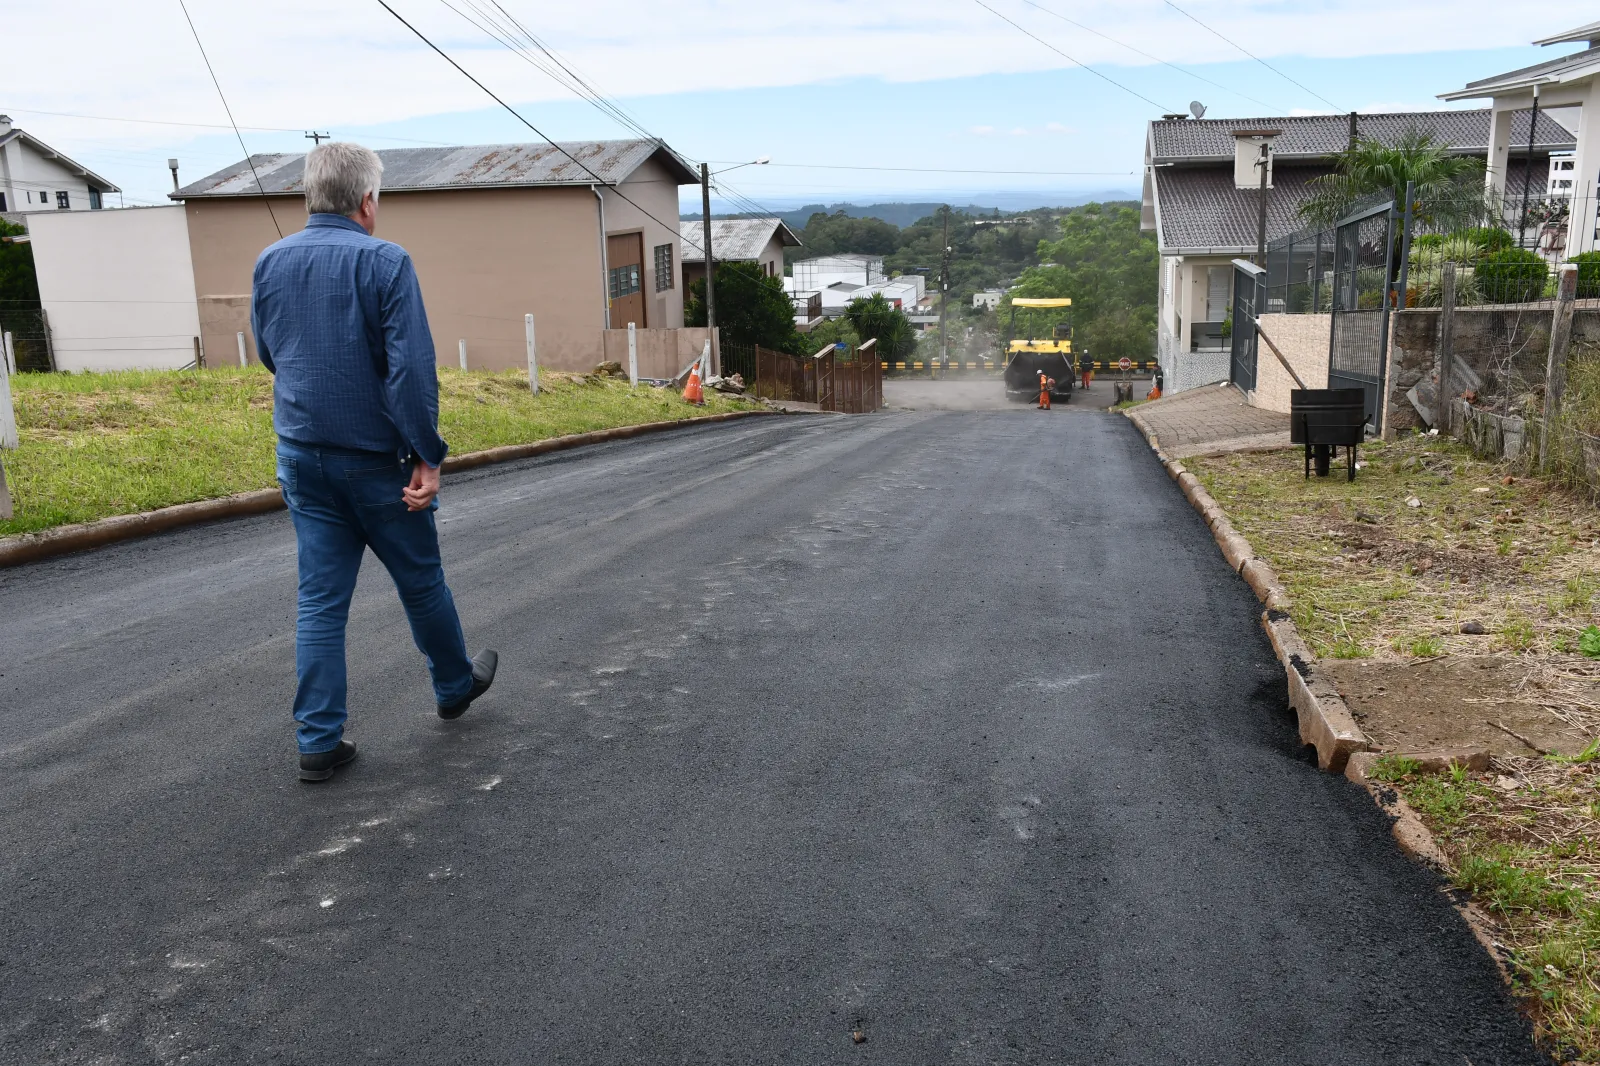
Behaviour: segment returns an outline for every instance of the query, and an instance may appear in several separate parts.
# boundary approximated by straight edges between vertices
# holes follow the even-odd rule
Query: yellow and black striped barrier
[[[970,362],[953,361],[947,364],[926,364],[920,361],[906,362],[894,362],[884,361],[880,363],[882,370],[986,370],[999,371],[1004,368],[996,363]],[[1122,370],[1120,362],[1108,362],[1095,361],[1084,364],[1078,364],[1076,370],[1089,369],[1110,372]],[[1151,373],[1158,369],[1159,363],[1155,361],[1130,362],[1127,373]]]

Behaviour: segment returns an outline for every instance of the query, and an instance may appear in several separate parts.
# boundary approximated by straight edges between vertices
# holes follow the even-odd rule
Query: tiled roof
[[[1220,252],[1253,251],[1257,243],[1259,208],[1258,190],[1236,188],[1231,166],[1165,167],[1154,171],[1160,224],[1160,248],[1167,255],[1212,248]],[[1312,192],[1311,179],[1332,171],[1328,166],[1274,166],[1273,186],[1268,195],[1267,238],[1268,242],[1306,227],[1297,210]],[[1519,159],[1509,165],[1506,186],[1509,196],[1520,193],[1525,168]],[[1536,166],[1533,195],[1542,195],[1543,185]]]
[[[780,218],[712,219],[712,240],[714,257],[720,261],[757,261],[775,232],[782,246],[798,246],[802,243]],[[681,262],[686,263],[703,263],[703,221],[680,221]]]
[[[682,185],[699,181],[687,164],[660,141],[637,139],[608,141],[564,142],[558,147],[545,143],[390,149],[377,151],[384,165],[383,191],[518,186],[612,184],[624,181],[650,158],[659,156]],[[302,192],[305,153],[254,155],[170,194],[175,199]]]
[[[1321,115],[1265,118],[1156,120],[1150,123],[1152,162],[1214,160],[1231,162],[1235,149],[1234,130],[1274,129],[1283,131],[1273,145],[1276,159],[1317,159],[1339,152],[1349,144],[1349,115]],[[1392,143],[1414,128],[1461,152],[1487,153],[1489,109],[1473,109],[1406,113],[1360,114],[1357,119],[1359,136]],[[1541,112],[1535,143],[1536,151],[1573,148],[1575,135]],[[1529,112],[1517,112],[1512,115],[1511,145],[1526,149]]]

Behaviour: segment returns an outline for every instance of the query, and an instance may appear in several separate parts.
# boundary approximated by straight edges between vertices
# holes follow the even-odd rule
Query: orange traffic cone
[[[691,371],[683,393],[683,399],[690,404],[703,405],[704,399],[702,386],[697,365]]]

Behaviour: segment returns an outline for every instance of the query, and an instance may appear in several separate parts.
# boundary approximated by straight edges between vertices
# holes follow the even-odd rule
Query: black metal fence
[[[1333,268],[1334,235],[1331,229],[1307,228],[1269,243],[1266,256],[1266,295],[1262,313],[1302,314],[1329,311],[1331,306],[1331,275]]]
[[[1260,312],[1259,304],[1266,290],[1264,283],[1264,272],[1260,267],[1241,261],[1236,261],[1233,286],[1232,329],[1230,337],[1230,382],[1247,392],[1255,388],[1257,371],[1258,337],[1255,325],[1257,316]]]
[[[1330,388],[1362,388],[1366,395],[1365,411],[1368,422],[1377,427],[1386,371],[1389,338],[1390,280],[1394,263],[1396,234],[1394,203],[1386,202],[1368,207],[1342,220],[1334,232],[1334,256],[1331,280],[1331,330],[1328,384]]]

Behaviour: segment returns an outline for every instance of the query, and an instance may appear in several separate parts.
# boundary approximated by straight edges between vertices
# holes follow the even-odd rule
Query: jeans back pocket
[[[279,484],[281,493],[286,497],[294,493],[297,487],[297,464],[294,459],[279,455],[276,459],[276,478]]]
[[[350,498],[364,518],[388,522],[409,512],[403,497],[403,490],[410,483],[405,468],[397,463],[383,467],[345,472],[345,481]]]

